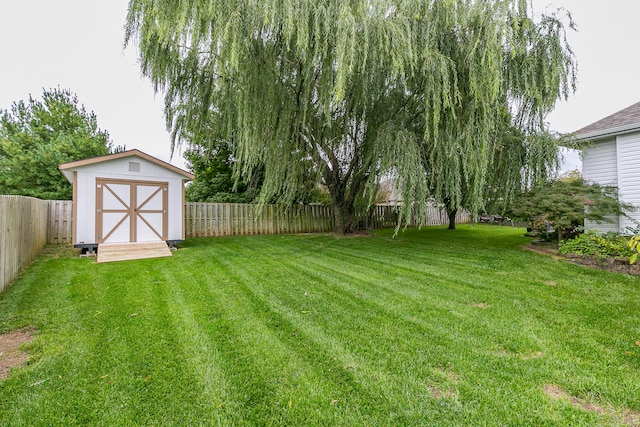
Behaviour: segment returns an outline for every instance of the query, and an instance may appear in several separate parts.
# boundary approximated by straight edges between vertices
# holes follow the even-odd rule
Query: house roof
[[[640,102],[638,102],[578,130],[573,134],[574,138],[581,141],[586,140],[598,139],[638,130],[640,130]]]
[[[70,170],[80,167],[97,163],[123,158],[136,156],[156,164],[183,176],[185,178],[190,180],[194,179],[194,175],[182,169],[156,158],[136,149],[133,149],[113,154],[86,159],[60,164],[59,169],[64,172]]]

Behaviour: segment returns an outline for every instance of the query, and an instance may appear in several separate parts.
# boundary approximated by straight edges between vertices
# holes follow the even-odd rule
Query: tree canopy
[[[191,138],[189,148],[185,150],[184,157],[195,178],[186,189],[185,195],[186,201],[197,202],[230,203],[253,203],[260,191],[263,181],[263,167],[256,167],[252,173],[239,176],[233,173],[237,162],[233,155],[232,145],[227,141],[222,140],[201,142]],[[299,189],[294,203],[326,203],[326,194],[313,178],[309,178],[304,182],[305,186]]]
[[[560,13],[533,17],[526,0],[453,0],[431,1],[366,0],[316,0],[276,1],[219,0],[187,2],[129,0],[125,43],[138,43],[142,73],[150,78],[156,90],[165,92],[166,119],[173,136],[173,144],[189,143],[189,137],[203,127],[215,133],[215,140],[230,141],[240,172],[248,175],[257,167],[263,167],[264,180],[259,200],[293,201],[307,179],[320,180],[330,192],[338,233],[352,229],[357,206],[366,206],[381,178],[394,177],[403,200],[402,217],[408,220],[411,209],[421,213],[428,198],[447,203],[450,210],[463,206],[475,212],[483,206],[488,187],[499,188],[504,199],[526,180],[542,180],[559,153],[532,136],[545,129],[544,118],[558,100],[573,91],[576,65],[565,35],[565,24]],[[505,120],[523,135],[517,145],[504,145]],[[492,162],[508,151],[501,174],[492,174]]]
[[[79,104],[77,96],[70,91],[59,89],[43,90],[42,102],[30,96],[28,102],[20,101],[14,102],[10,110],[0,110],[0,194],[24,195],[46,199],[72,199],[72,187],[60,172],[57,166],[62,163],[108,154],[112,148],[108,133],[98,128],[96,114],[87,112],[84,106]]]
[[[249,203],[254,200],[261,184],[259,174],[254,174],[253,178],[248,183],[243,181],[237,182],[233,175],[234,162],[230,145],[224,141],[219,141],[215,144],[203,144],[191,143],[189,148],[185,151],[183,156],[188,163],[189,170],[196,176],[186,189],[185,197],[187,201],[198,202],[231,203]]]

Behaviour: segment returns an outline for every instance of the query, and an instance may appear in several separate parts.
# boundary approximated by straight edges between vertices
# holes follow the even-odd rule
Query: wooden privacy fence
[[[210,203],[187,202],[185,206],[185,231],[186,237],[197,237],[247,235],[307,233],[316,233],[329,232],[333,230],[333,219],[331,207],[316,205],[296,205],[284,208],[273,205],[266,205],[261,211],[257,210],[255,205],[247,204]]]
[[[10,284],[20,271],[30,263],[43,248],[47,239],[47,212],[48,202],[30,197],[0,195],[0,291]]]
[[[372,209],[369,226],[376,229],[396,227],[398,222],[398,213],[399,207],[395,205],[375,205]],[[446,211],[443,207],[435,205],[429,205],[426,209],[425,216],[421,222],[417,215],[413,214],[409,226],[414,227],[421,225],[433,226],[442,225],[448,225],[448,216]],[[456,224],[471,223],[471,216],[469,212],[465,210],[459,209],[456,215]],[[405,226],[404,221],[400,226]]]
[[[284,209],[273,205],[266,205],[261,212],[257,211],[254,205],[244,204],[192,203],[185,203],[185,231],[186,237],[199,237],[268,234],[310,233],[333,232],[333,217],[332,208],[328,206],[312,205],[295,205]],[[363,228],[390,228],[397,226],[398,214],[398,207],[391,205],[375,205],[372,209],[368,220],[359,225]],[[448,225],[448,217],[446,211],[440,206],[428,206],[425,217],[422,222],[415,215],[411,218],[410,226],[427,225]],[[469,223],[471,219],[468,212],[460,210],[456,217],[456,223]]]
[[[47,217],[47,244],[67,244],[72,243],[72,202],[63,200],[49,200],[48,202]]]

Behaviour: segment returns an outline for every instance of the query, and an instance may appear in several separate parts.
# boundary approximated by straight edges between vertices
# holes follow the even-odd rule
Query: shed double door
[[[113,243],[154,241],[167,240],[168,218],[167,214],[168,210],[168,182],[137,181],[97,178],[96,183],[96,243]]]

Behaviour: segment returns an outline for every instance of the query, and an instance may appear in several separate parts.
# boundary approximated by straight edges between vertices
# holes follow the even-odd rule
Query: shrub
[[[634,264],[637,260],[638,256],[640,252],[640,234],[638,234],[630,239],[629,238],[628,245],[630,250],[632,254],[630,258],[630,264]]]
[[[573,175],[566,178],[562,178],[533,188],[521,195],[511,208],[510,215],[515,218],[543,222],[544,228],[536,228],[535,223],[532,227],[541,233],[541,237],[550,239],[555,236],[558,241],[575,236],[580,233],[586,219],[599,223],[611,223],[613,219],[634,208],[618,200],[616,188],[588,182],[578,175]]]
[[[559,238],[558,231],[553,227],[553,223],[546,221],[543,223],[539,221],[532,221],[531,226],[531,230],[534,231],[539,241],[546,242],[558,242]],[[584,227],[572,225],[567,227],[562,227],[562,239],[568,240],[573,239],[580,235],[584,232]]]
[[[563,254],[568,254],[570,253],[585,256],[593,256],[599,259],[603,259],[607,257],[630,257],[634,254],[629,245],[627,238],[617,233],[608,233],[600,234],[594,231],[590,231],[579,236],[574,239],[565,241],[560,244],[559,251]]]

